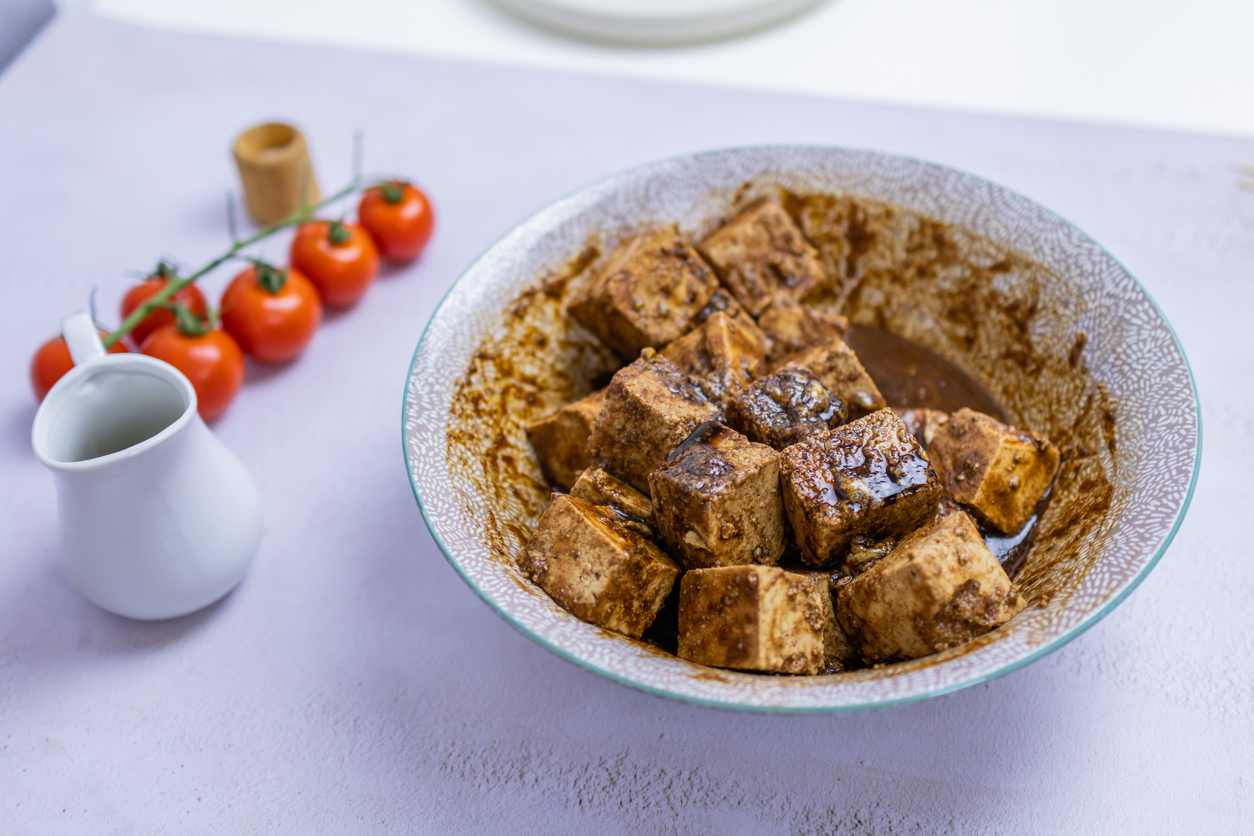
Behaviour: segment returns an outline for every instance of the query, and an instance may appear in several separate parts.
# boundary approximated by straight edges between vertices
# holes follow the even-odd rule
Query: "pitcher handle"
[[[66,342],[75,366],[83,365],[105,356],[106,354],[96,326],[89,313],[81,311],[62,318],[61,333]]]

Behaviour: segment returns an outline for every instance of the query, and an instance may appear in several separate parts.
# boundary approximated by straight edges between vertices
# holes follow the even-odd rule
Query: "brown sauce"
[[[981,525],[980,530],[988,547],[1006,572],[1009,577],[1013,579],[1026,558],[1032,543],[1041,514],[1039,510],[1028,521],[1019,532],[1012,535],[1005,535]],[[1042,510],[1046,500],[1042,500]]]
[[[847,331],[844,340],[855,353],[891,408],[929,408],[949,413],[965,407],[991,416],[1005,423],[1009,423],[1006,413],[986,389],[955,364],[927,348],[879,327],[854,324]]]
[[[672,655],[676,655],[678,651],[679,623],[679,601],[681,584],[677,581],[651,625],[644,632],[641,637],[642,641]]]

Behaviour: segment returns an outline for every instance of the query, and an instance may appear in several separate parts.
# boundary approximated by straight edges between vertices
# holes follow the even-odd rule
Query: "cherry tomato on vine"
[[[243,354],[238,345],[228,333],[190,314],[189,309],[182,308],[175,322],[156,330],[144,343],[143,353],[164,361],[178,369],[190,380],[197,395],[199,413],[204,421],[210,421],[222,414],[234,399],[243,383],[245,371]]]
[[[359,222],[371,236],[383,258],[400,263],[414,260],[421,254],[432,234],[434,223],[434,213],[427,196],[411,184],[400,181],[391,181],[368,189],[363,193],[358,212]]]
[[[123,321],[145,301],[162,290],[173,276],[173,268],[162,262],[155,274],[141,283],[130,288],[122,299],[121,314]],[[142,346],[148,336],[159,328],[174,321],[174,313],[168,309],[158,309],[145,316],[131,331],[131,336],[136,345]],[[186,286],[171,297],[171,302],[185,305],[197,316],[203,316],[207,308],[206,298],[195,284]]]
[[[324,305],[335,308],[346,307],[357,301],[368,288],[378,272],[379,255],[369,235],[358,225],[336,221],[316,221],[299,226],[290,247],[290,265],[307,276],[317,289]]]
[[[261,363],[283,363],[297,356],[311,340],[321,320],[322,306],[317,290],[309,280],[294,268],[283,270],[259,261],[237,275],[225,290],[220,303],[220,315],[223,327],[237,342],[244,353]]]
[[[58,335],[43,343],[33,356],[30,368],[30,378],[35,395],[40,402],[56,382],[74,366],[68,347],[63,337]],[[127,353],[128,349],[119,341],[110,346],[109,353]],[[101,331],[101,337],[106,336],[105,332]]]

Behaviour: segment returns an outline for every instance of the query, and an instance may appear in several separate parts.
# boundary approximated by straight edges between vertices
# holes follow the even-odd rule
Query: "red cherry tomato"
[[[294,267],[284,271],[266,264],[246,268],[232,280],[222,296],[220,314],[223,327],[237,342],[244,353],[261,363],[283,363],[297,356],[311,340],[321,320],[322,307],[316,288]]]
[[[233,338],[221,329],[210,330],[201,335],[190,335],[183,332],[175,322],[156,330],[144,343],[143,353],[169,363],[188,377],[197,394],[199,414],[206,421],[211,421],[226,410],[242,386],[245,371],[243,354]]]
[[[159,268],[158,274],[129,289],[123,298],[121,309],[123,321],[141,304],[164,288],[168,283],[169,279],[164,268]],[[148,336],[159,328],[174,322],[174,315],[171,310],[162,308],[151,312],[132,329],[131,336],[136,345],[142,346]],[[203,294],[196,285],[189,285],[173,295],[170,301],[184,304],[198,317],[203,316],[207,308],[206,300]]]
[[[56,382],[74,366],[68,347],[63,337],[56,336],[43,343],[33,357],[30,368],[30,379],[37,399],[41,401]],[[110,346],[109,353],[127,353],[127,348],[119,341]],[[105,336],[105,332],[101,331],[101,337]]]
[[[434,223],[433,209],[426,195],[411,184],[394,181],[365,190],[360,203],[358,213],[360,223],[372,237],[382,257],[394,262],[407,262],[416,259],[424,249],[432,234]]]
[[[310,279],[317,289],[324,304],[330,307],[346,307],[357,301],[370,285],[378,272],[379,255],[371,238],[360,226],[347,223],[319,221],[300,225],[291,244],[290,264]]]

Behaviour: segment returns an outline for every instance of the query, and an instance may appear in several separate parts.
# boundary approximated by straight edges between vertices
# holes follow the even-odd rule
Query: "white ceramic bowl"
[[[1068,222],[1017,193],[964,173],[924,162],[872,152],[820,147],[761,147],[710,152],[660,161],[604,179],[545,208],[509,232],[471,265],[449,292],[425,330],[412,362],[404,406],[404,449],[415,495],[436,542],[463,579],[510,625],[569,661],[643,691],[714,706],[775,711],[828,711],[887,705],[950,692],[1014,670],[1065,644],[1114,608],[1152,568],[1173,538],[1191,497],[1200,459],[1200,417],[1194,385],[1182,348],[1161,312],[1138,282],[1107,252]],[[1113,404],[1108,449],[1085,449],[1086,462],[1110,484],[1110,507],[1099,525],[1078,532],[1062,557],[1037,570],[1027,609],[1004,627],[964,647],[907,663],[831,676],[783,677],[707,669],[578,621],[522,576],[511,559],[528,522],[527,511],[496,495],[451,452],[449,412],[461,378],[478,346],[501,328],[503,314],[525,287],[577,254],[591,237],[607,244],[643,225],[675,222],[688,231],[705,230],[728,210],[746,181],[758,188],[867,196],[958,226],[1012,249],[1043,266],[1046,279],[1033,289],[1029,330],[1043,346],[1070,340],[1082,329],[1090,395],[1099,384]],[[509,432],[518,450],[529,450],[516,425]],[[1061,391],[1042,395],[1046,400],[1078,397]],[[502,525],[514,532],[501,540]]]
[[[817,5],[822,0],[495,0],[498,4],[535,23],[575,37],[635,46],[667,46],[730,37],[765,28]]]

